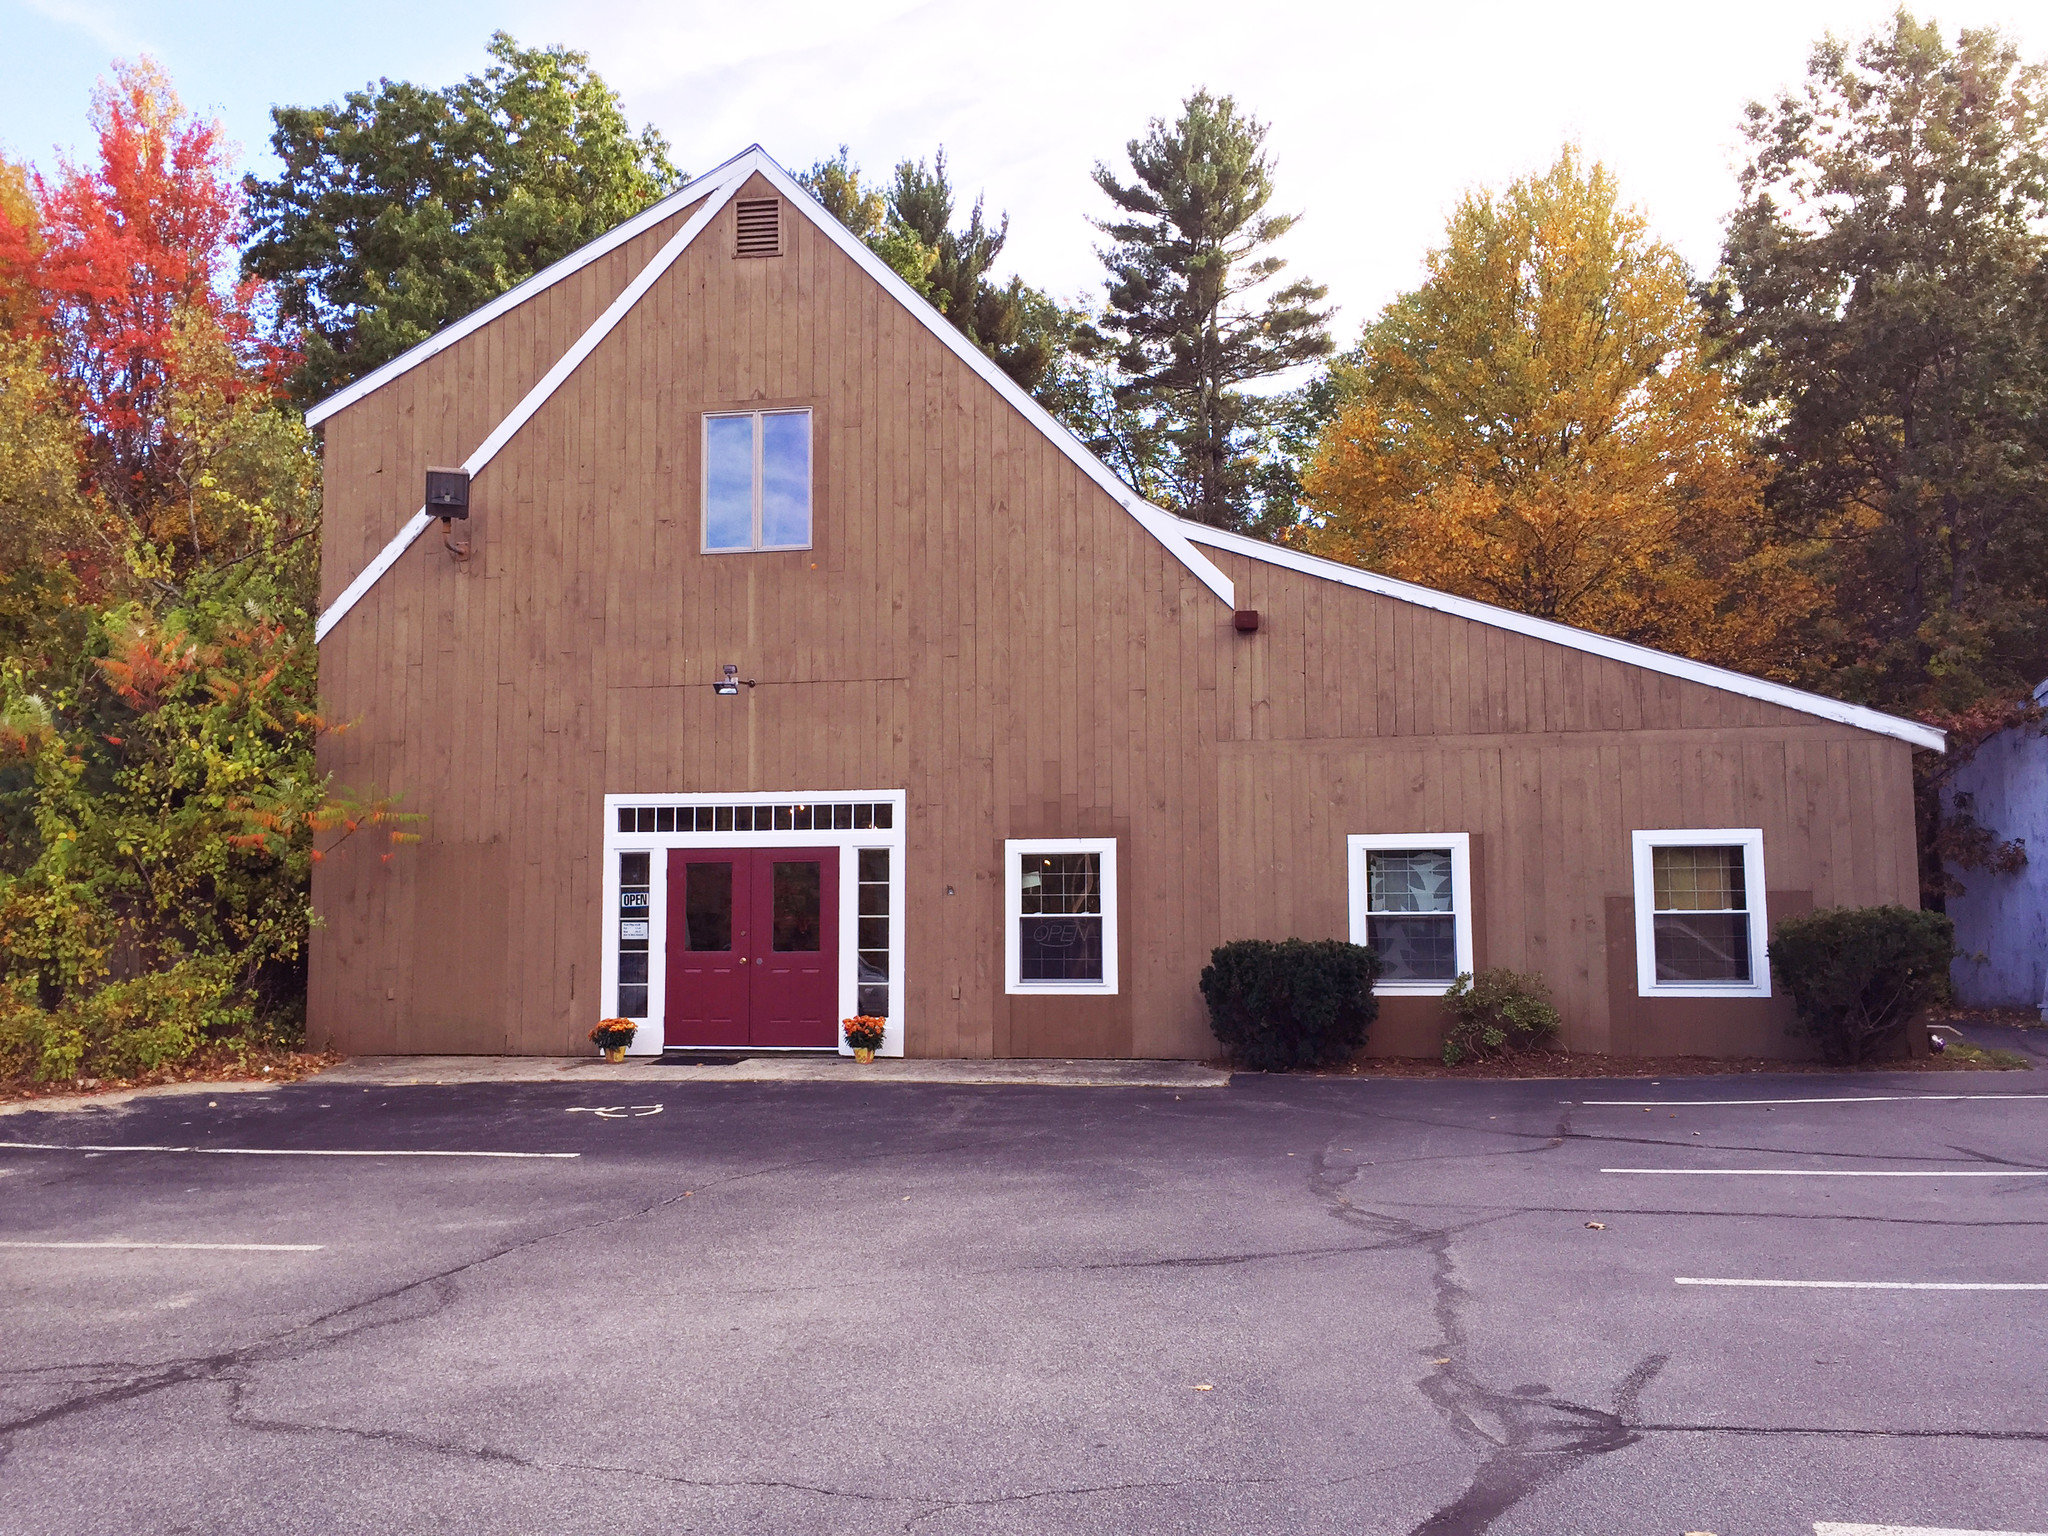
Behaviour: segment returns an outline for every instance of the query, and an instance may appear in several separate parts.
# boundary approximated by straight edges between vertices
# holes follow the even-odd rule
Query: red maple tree
[[[187,114],[161,69],[148,60],[115,66],[114,77],[96,90],[90,119],[98,137],[97,165],[63,164],[55,179],[33,175],[35,227],[29,228],[0,201],[0,269],[36,294],[49,367],[70,393],[88,430],[88,477],[113,506],[147,530],[152,507],[176,475],[183,448],[165,413],[168,395],[176,383],[210,384],[231,400],[249,390],[273,391],[289,355],[265,320],[261,285],[233,280],[242,206],[218,123]],[[217,326],[227,348],[179,348],[178,323],[190,315]],[[193,368],[209,370],[210,378],[190,378]]]

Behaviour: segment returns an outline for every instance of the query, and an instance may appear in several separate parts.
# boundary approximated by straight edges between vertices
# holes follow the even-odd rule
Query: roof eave
[[[1939,728],[1604,635],[1451,594],[1179,518],[1190,542],[1237,554],[1535,638],[1904,741],[1924,750],[1946,751],[1946,733]]]

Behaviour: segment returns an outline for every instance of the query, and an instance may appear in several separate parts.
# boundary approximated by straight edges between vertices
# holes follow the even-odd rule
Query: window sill
[[[1105,982],[1040,982],[1021,981],[1006,984],[1006,995],[1115,996],[1117,989]]]
[[[1671,983],[1654,985],[1648,988],[1639,987],[1638,995],[1645,998],[1676,997],[1737,999],[1768,999],[1772,994],[1768,984]]]
[[[1436,982],[1408,981],[1384,982],[1375,982],[1372,990],[1375,996],[1382,997],[1405,996],[1443,996],[1454,983],[1449,981]]]

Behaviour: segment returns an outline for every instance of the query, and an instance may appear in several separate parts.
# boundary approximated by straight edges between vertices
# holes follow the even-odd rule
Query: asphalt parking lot
[[[650,1067],[644,1083],[390,1088],[322,1084],[3,1119],[0,1172],[0,1531],[141,1532],[1383,1533],[1412,1536],[1810,1536],[1817,1524],[2048,1533],[2048,1100],[2023,1073],[1520,1082],[1245,1079],[1211,1090],[677,1083]]]

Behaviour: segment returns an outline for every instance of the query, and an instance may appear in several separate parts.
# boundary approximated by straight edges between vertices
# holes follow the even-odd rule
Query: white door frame
[[[666,853],[673,849],[716,848],[836,847],[839,851],[839,1016],[852,1017],[857,1009],[858,854],[863,848],[889,851],[889,1011],[881,1055],[902,1056],[904,1048],[904,923],[906,794],[905,790],[757,793],[607,794],[604,799],[601,965],[598,1017],[610,1016],[617,994],[619,915],[618,854],[644,851],[650,854],[648,1011],[629,1050],[634,1055],[658,1055],[665,1042]],[[618,812],[623,809],[698,807],[807,807],[849,803],[890,806],[890,827],[752,830],[622,831]],[[842,1036],[838,1048],[842,1054],[851,1054]],[[796,1049],[762,1046],[753,1050]]]

